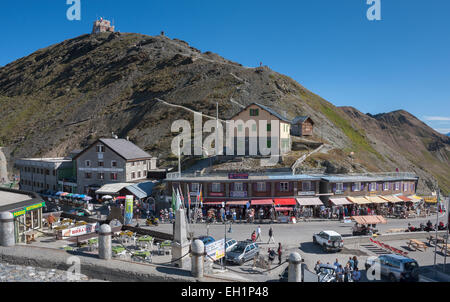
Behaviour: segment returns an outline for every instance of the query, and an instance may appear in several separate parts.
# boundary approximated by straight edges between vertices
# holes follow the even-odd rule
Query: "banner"
[[[98,223],[90,223],[92,224],[88,224],[68,229],[62,230],[62,235],[63,239],[65,238],[74,237],[87,234],[94,233],[99,230],[98,229]]]
[[[225,239],[221,239],[221,240],[216,241],[209,244],[205,246],[205,250],[207,255],[208,255],[207,259],[212,261],[216,261],[224,257],[225,257]]]
[[[131,222],[133,218],[133,207],[134,199],[133,195],[128,195],[126,196],[125,207],[125,223],[123,224],[127,225],[131,224]]]

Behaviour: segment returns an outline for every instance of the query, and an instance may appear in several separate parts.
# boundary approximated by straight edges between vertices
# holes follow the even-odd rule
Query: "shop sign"
[[[126,225],[130,224],[133,218],[133,207],[134,199],[133,195],[128,195],[126,196],[125,207],[125,225]]]
[[[22,209],[23,210],[19,210],[11,213],[14,215],[12,216],[16,217],[21,216],[26,214],[26,212],[30,211],[44,207],[45,207],[45,202],[44,202],[30,206],[27,207]]]
[[[207,194],[210,196],[216,197],[220,197],[224,196],[224,193],[216,193],[212,192]]]
[[[302,191],[298,192],[298,195],[301,196],[307,196],[314,195],[317,193],[314,191]]]
[[[249,174],[241,173],[229,173],[228,176],[229,179],[247,179],[249,178]]]
[[[26,211],[27,210],[22,210],[14,212],[13,211],[13,216],[16,217],[20,216],[25,215]]]
[[[205,250],[207,255],[208,255],[207,259],[212,261],[216,261],[224,257],[225,257],[225,241],[226,240],[223,239],[216,241],[209,244],[205,246]]]
[[[230,197],[239,197],[237,198],[243,197],[247,197],[247,191],[231,191],[230,193]]]
[[[430,203],[437,203],[437,198],[436,196],[434,197],[425,197],[423,198],[425,202]]]
[[[88,224],[76,227],[70,229],[62,230],[62,238],[73,237],[87,234],[94,233],[97,231],[98,231],[98,223],[94,223],[92,224]]]

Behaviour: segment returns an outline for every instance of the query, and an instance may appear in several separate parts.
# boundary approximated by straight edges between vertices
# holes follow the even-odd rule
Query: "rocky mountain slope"
[[[248,68],[209,52],[203,52],[180,40],[166,37],[116,33],[111,34],[85,35],[48,47],[0,68],[0,145],[4,146],[10,163],[16,158],[28,156],[63,156],[72,150],[85,147],[99,137],[110,136],[112,132],[121,137],[129,136],[131,140],[160,159],[163,166],[173,165],[174,156],[170,154],[171,139],[177,134],[170,133],[171,123],[178,119],[193,120],[193,114],[187,110],[172,105],[179,105],[214,117],[217,101],[221,119],[230,118],[244,106],[256,102],[269,106],[290,118],[300,115],[310,115],[316,123],[315,140],[324,142],[329,146],[326,153],[316,154],[304,164],[311,168],[331,164],[351,172],[374,171],[416,171],[422,177],[418,189],[426,193],[436,177],[445,192],[450,192],[449,138],[436,132],[406,112],[402,111],[373,116],[364,114],[352,108],[338,108],[305,88],[293,80],[266,67]]]

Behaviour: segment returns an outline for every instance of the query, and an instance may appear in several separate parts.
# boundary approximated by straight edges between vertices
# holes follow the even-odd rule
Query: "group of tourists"
[[[345,265],[341,264],[338,259],[333,263],[334,271],[336,278],[336,282],[357,282],[361,281],[361,273],[358,266],[359,264],[358,258],[356,256],[352,257],[349,257],[349,259]],[[320,273],[321,262],[318,260],[314,269],[317,275]],[[328,262],[327,265],[331,265]]]

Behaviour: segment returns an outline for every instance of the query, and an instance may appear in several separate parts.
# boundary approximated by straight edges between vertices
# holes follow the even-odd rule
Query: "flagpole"
[[[439,196],[440,198],[439,191],[439,184],[437,187],[437,205],[436,212],[437,218],[436,216],[435,234],[436,238],[435,239],[435,245],[434,264],[434,269],[436,273],[437,265],[437,252],[438,236],[438,232],[439,214],[439,201],[440,203]]]
[[[446,257],[447,259],[448,245],[449,230],[450,212],[449,210],[450,206],[450,195],[447,199],[447,209],[446,207],[447,213],[447,225],[446,223],[447,228],[446,243],[445,248],[444,265],[444,272],[445,274],[446,263],[447,265]]]

